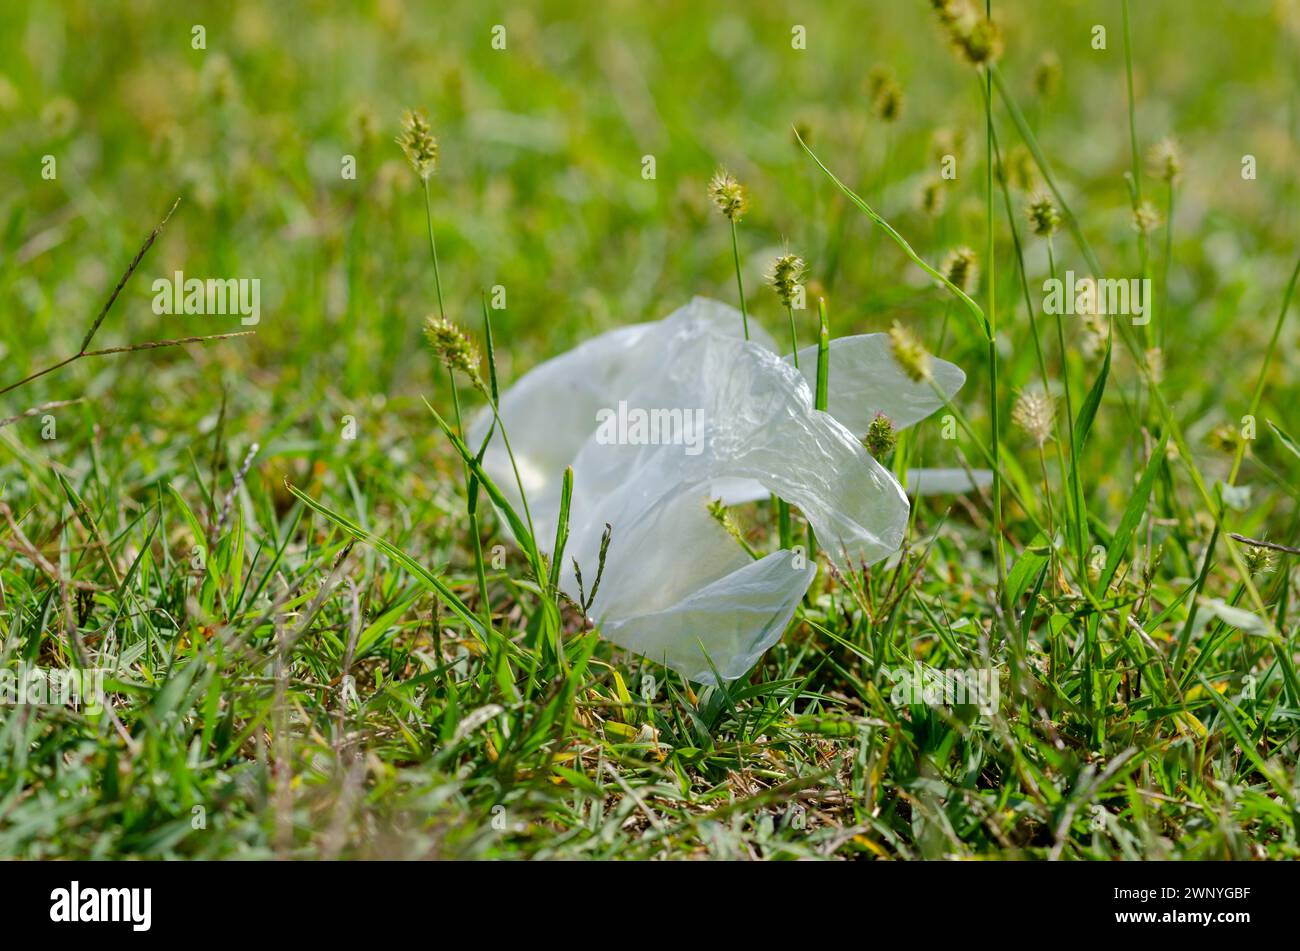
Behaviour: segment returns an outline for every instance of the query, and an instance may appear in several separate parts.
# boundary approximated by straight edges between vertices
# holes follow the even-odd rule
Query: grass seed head
[[[878,66],[871,71],[868,80],[868,87],[873,115],[885,122],[895,122],[901,115],[903,100],[902,88],[889,68]]]
[[[1239,444],[1239,437],[1237,429],[1232,424],[1224,423],[1217,426],[1206,435],[1206,442],[1212,448],[1226,455],[1235,455]]]
[[[877,413],[869,425],[864,441],[864,445],[874,458],[881,459],[893,450],[897,441],[897,436],[891,419],[883,414]]]
[[[707,504],[707,511],[717,524],[743,548],[749,551],[750,547],[741,528],[726,505],[719,499],[712,499]]]
[[[1095,277],[1089,275],[1076,279],[1077,296],[1076,303],[1077,315],[1082,321],[1084,331],[1079,340],[1080,351],[1090,361],[1104,351],[1110,340],[1111,322],[1108,316],[1102,313],[1099,300],[1099,286]]]
[[[1060,215],[1056,208],[1050,195],[1039,192],[1032,197],[1026,210],[1032,229],[1037,236],[1044,237],[1049,237],[1056,232],[1061,221]]]
[[[468,377],[473,385],[482,392],[485,388],[479,370],[479,354],[474,344],[456,325],[441,317],[432,315],[425,319],[425,335],[436,356],[449,370],[461,372]]]
[[[946,193],[941,179],[933,178],[923,184],[920,191],[918,203],[921,210],[930,217],[936,217],[942,213],[946,198]]]
[[[978,274],[977,258],[975,252],[968,247],[963,246],[951,250],[945,258],[941,269],[946,279],[953,285],[963,292],[970,293],[976,285]]]
[[[995,21],[980,17],[969,32],[958,37],[956,41],[960,53],[971,65],[982,66],[996,61],[1001,56],[1003,49],[1003,41],[1000,28]]]
[[[1055,97],[1059,90],[1061,78],[1061,62],[1054,50],[1046,50],[1040,57],[1035,67],[1033,75],[1033,84],[1035,92],[1040,99],[1047,100]]]
[[[1152,147],[1150,154],[1150,163],[1153,167],[1157,176],[1167,182],[1172,182],[1180,176],[1182,168],[1181,154],[1176,142],[1171,138],[1165,138]]]
[[[786,253],[779,256],[773,261],[768,278],[782,304],[788,308],[792,307],[794,298],[806,272],[805,262],[799,255]]]
[[[1276,555],[1272,550],[1261,546],[1248,546],[1244,554],[1244,562],[1249,572],[1253,575],[1266,574],[1274,569],[1276,562]]]
[[[1148,234],[1160,224],[1160,215],[1154,204],[1148,200],[1144,200],[1133,210],[1133,227],[1142,234]]]
[[[438,143],[425,116],[420,112],[408,109],[403,116],[401,133],[395,140],[406,156],[412,167],[422,180],[427,180],[436,170],[439,154]]]
[[[1050,394],[1041,388],[1021,390],[1013,407],[1012,421],[1041,448],[1051,437],[1055,418],[1055,403]]]
[[[725,169],[719,169],[710,180],[708,187],[709,198],[723,215],[733,222],[740,221],[747,208],[747,200],[744,187]]]
[[[931,355],[918,338],[910,331],[901,325],[898,321],[894,321],[888,333],[893,357],[912,382],[922,382],[932,379]]]
[[[953,28],[973,13],[973,9],[966,0],[931,0],[931,5],[939,19],[941,24],[947,28]]]
[[[1003,43],[1001,31],[996,22],[985,17],[970,0],[932,0],[932,6],[955,49],[964,60],[977,67],[982,67],[997,60],[1002,53]]]

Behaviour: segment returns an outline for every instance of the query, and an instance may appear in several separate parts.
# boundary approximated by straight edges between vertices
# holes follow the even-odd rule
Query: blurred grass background
[[[181,357],[175,353],[84,366],[42,385],[50,399],[76,389],[117,394],[98,409],[104,424],[125,429],[156,380],[138,371],[143,358],[173,371],[187,403],[215,400],[220,380],[230,385],[233,410],[299,419],[310,408],[364,406],[377,394],[400,398],[427,389],[427,363],[415,343],[420,320],[433,306],[418,187],[392,141],[404,106],[426,108],[443,150],[433,200],[450,310],[457,319],[476,322],[480,289],[504,284],[509,308],[498,318],[506,376],[609,325],[661,316],[697,292],[730,300],[729,239],[702,197],[707,176],[722,163],[749,187],[752,208],[740,231],[753,310],[775,330],[782,314],[758,279],[772,252],[788,241],[828,291],[837,333],[882,328],[894,317],[936,322],[940,307],[899,253],[842,204],[792,143],[791,125],[800,124],[833,170],[864,191],[929,260],[958,243],[981,248],[983,169],[980,100],[974,76],[946,48],[924,2],[813,8],[771,2],[704,10],[693,4],[445,5],[436,12],[394,2],[286,5],[15,3],[0,11],[0,162],[3,168],[5,359],[11,370],[60,355],[74,345],[141,239],[177,194],[184,204],[104,333],[110,343],[231,329],[219,318],[153,316],[148,282],[182,268],[188,275],[261,278],[264,316],[256,338]],[[1186,154],[1170,277],[1173,334],[1165,362],[1207,413],[1225,401],[1233,374],[1203,372],[1211,355],[1257,353],[1293,251],[1298,215],[1296,3],[1140,4],[1134,11],[1138,122],[1144,144],[1174,134]],[[1129,165],[1118,2],[999,3],[1008,38],[1004,65],[1107,268],[1131,273],[1135,257],[1123,173]],[[933,137],[945,129],[968,140],[941,216],[919,211],[916,192],[938,170]],[[878,65],[894,71],[904,92],[902,116],[889,124],[872,116],[866,77]],[[1031,88],[1034,65],[1050,49],[1062,60],[1059,93],[1041,102]],[[1014,360],[1026,341],[1008,261],[1004,345]],[[1092,24],[1108,26],[1108,50],[1090,49]],[[1258,157],[1258,181],[1240,179],[1244,153]],[[41,180],[42,155],[58,158],[58,180]],[[340,177],[341,155],[357,156],[357,180]],[[1083,268],[1066,239],[1059,241],[1063,267]],[[807,28],[807,50],[790,49],[793,24]],[[207,50],[190,49],[192,25],[205,26]],[[507,50],[491,49],[493,25],[506,27]],[[641,179],[644,154],[656,157],[657,180]]]

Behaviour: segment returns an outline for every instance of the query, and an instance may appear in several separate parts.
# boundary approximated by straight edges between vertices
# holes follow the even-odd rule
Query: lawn
[[[994,0],[995,31],[961,3],[462,3],[250,4],[17,0],[0,6],[0,858],[30,858],[1275,859],[1300,857],[1297,560],[1300,542],[1300,318],[1291,298],[1300,264],[1300,3]],[[900,363],[913,347],[964,369],[967,383],[930,417],[870,447],[885,470],[989,470],[976,488],[915,498],[900,551],[865,567],[816,554],[817,574],[778,642],[741,678],[705,684],[612,643],[557,579],[550,541],[520,530],[510,484],[461,455],[454,436],[531,369],[611,329],[665,317],[698,295],[741,307],[750,325],[787,349],[818,344],[820,300],[831,337],[892,331]],[[763,556],[805,537],[803,514],[771,497],[713,511],[737,546]],[[36,702],[24,693],[77,673],[105,702]],[[767,276],[784,253],[806,262],[788,309]],[[982,676],[981,703],[943,693],[955,674]],[[642,551],[650,573],[690,551]],[[479,354],[452,373],[460,333]],[[1091,307],[1075,293],[1087,277],[1103,281]],[[410,122],[407,109],[426,117],[437,155]],[[545,424],[514,439],[547,441]]]

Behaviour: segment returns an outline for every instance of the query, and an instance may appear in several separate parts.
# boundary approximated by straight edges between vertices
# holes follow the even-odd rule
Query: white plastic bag
[[[573,465],[574,489],[561,586],[573,599],[579,596],[571,559],[577,560],[590,587],[605,525],[613,526],[604,574],[590,614],[607,638],[704,684],[739,678],[780,638],[816,571],[801,552],[779,551],[754,561],[706,509],[712,498],[733,504],[775,494],[800,510],[814,528],[820,547],[839,564],[875,563],[900,547],[909,507],[899,483],[865,451],[859,439],[876,413],[884,413],[901,429],[943,405],[929,385],[912,383],[894,363],[884,333],[832,340],[830,362],[830,413],[815,411],[809,382],[815,375],[816,349],[800,353],[800,370],[774,352],[766,335],[743,341],[738,310],[698,297],[662,321],[613,330],[533,369],[501,397],[499,411],[514,449],[540,545],[547,548],[554,537],[563,469]],[[501,438],[494,438],[483,463],[489,474],[515,503],[514,475]],[[958,367],[935,360],[934,380],[950,396],[965,382]],[[490,418],[481,415],[470,432],[475,445],[486,435]]]

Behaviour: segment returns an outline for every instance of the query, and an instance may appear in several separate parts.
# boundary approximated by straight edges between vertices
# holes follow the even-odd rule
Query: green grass
[[[1296,279],[1300,242],[1296,14],[1271,5],[1074,3],[997,2],[1007,51],[988,75],[959,61],[925,2],[830,10],[764,1],[729,13],[693,5],[453,4],[435,14],[384,1],[303,15],[249,5],[181,13],[174,4],[7,3],[0,21],[0,669],[108,667],[109,711],[0,705],[0,857],[1297,858],[1300,720],[1294,554],[1261,571],[1247,538],[1300,544]],[[791,315],[760,276],[786,246],[809,262],[809,309],[792,311],[803,346],[819,337],[818,296],[837,336],[905,326],[970,377],[950,407],[903,434],[887,465],[996,468],[991,493],[921,500],[900,559],[852,574],[823,569],[786,635],[746,680],[705,689],[598,639],[562,594],[526,511],[503,513],[502,496],[455,435],[485,395],[440,366],[421,341],[423,319],[443,310],[485,350],[484,390],[504,390],[528,368],[609,327],[663,316],[696,293],[746,305],[747,318],[784,342]],[[1043,279],[1067,272],[1152,278],[1157,299],[1151,324],[1096,326],[1043,313]],[[150,284],[174,273],[262,280],[262,320],[153,314]],[[1001,692],[995,713],[893,701],[895,671],[919,663],[935,669],[995,668]],[[425,108],[442,150],[427,196],[393,140],[404,108]],[[1011,423],[1018,392],[1046,383],[1058,399],[1045,446]],[[707,202],[706,183],[721,165],[746,185],[750,208],[735,230]],[[939,214],[924,213],[917,196],[938,174],[941,129],[965,135]],[[777,545],[777,505],[732,512],[745,543],[764,553]],[[980,283],[958,293],[934,280],[954,247],[978,248]],[[904,96],[896,121],[875,115],[866,76],[878,64],[892,69]],[[1022,210],[1037,189],[1053,192],[1064,223],[1052,239],[1035,236]],[[1183,174],[1166,183],[1147,152],[1169,134],[1181,142]],[[1061,59],[1060,89],[1042,97],[1032,77],[1048,48]],[[182,201],[109,309],[118,280],[178,195]],[[141,350],[141,344],[247,331],[249,336]],[[1144,200],[1162,216],[1148,235],[1131,225]],[[808,50],[791,50],[792,25],[807,26]],[[1107,50],[1090,48],[1093,24],[1107,26]],[[193,24],[205,25],[207,50],[190,48]]]

